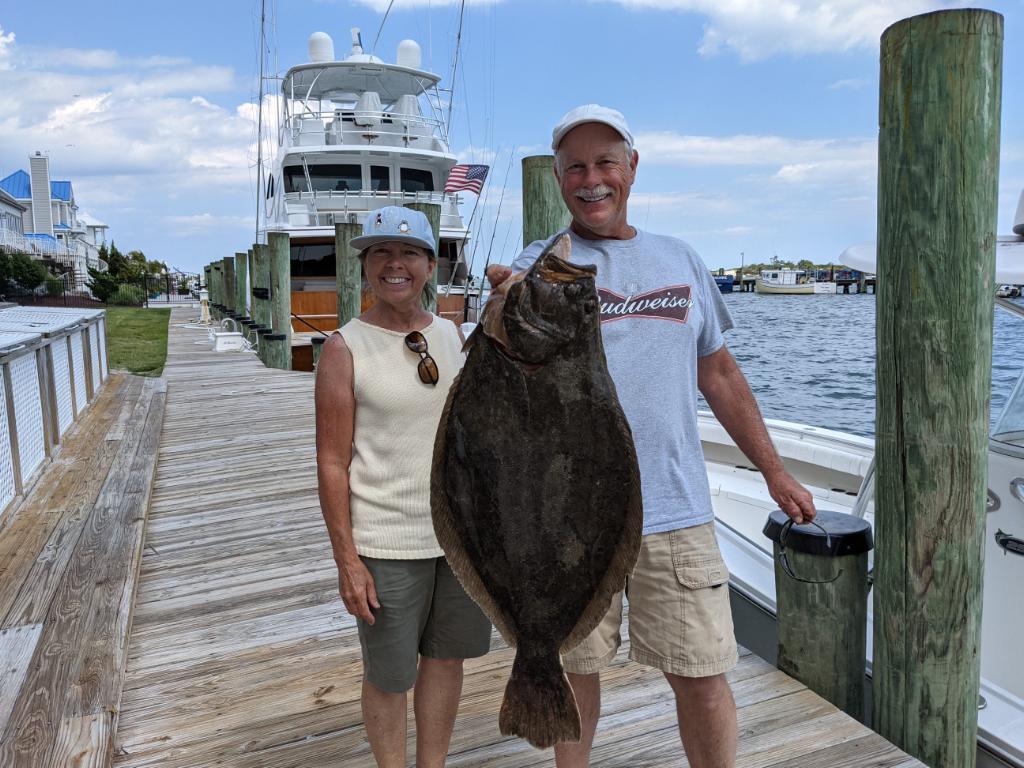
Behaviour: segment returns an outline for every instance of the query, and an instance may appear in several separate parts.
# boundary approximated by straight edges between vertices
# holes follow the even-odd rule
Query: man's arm
[[[350,509],[349,467],[351,463],[355,405],[353,390],[353,364],[350,352],[340,335],[336,334],[325,342],[318,364],[315,385],[316,448],[319,498],[321,509],[328,531],[339,576],[339,591],[348,612],[372,625],[374,621],[372,610],[379,607],[373,578],[357,554],[353,539]]]
[[[750,387],[728,349],[724,346],[710,355],[698,358],[698,386],[718,420],[742,451],[764,476],[770,495],[796,524],[810,522],[816,514],[812,495],[785,470],[781,459],[772,443]]]

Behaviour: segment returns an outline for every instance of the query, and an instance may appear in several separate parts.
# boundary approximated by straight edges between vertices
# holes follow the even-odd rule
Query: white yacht
[[[332,330],[336,325],[334,224],[362,222],[369,211],[388,205],[427,203],[440,205],[440,243],[437,268],[438,311],[459,323],[463,320],[468,271],[462,256],[469,234],[459,209],[459,195],[443,192],[456,158],[450,151],[438,85],[440,76],[421,69],[421,48],[413,39],[399,42],[395,63],[388,63],[362,50],[359,29],[352,29],[352,50],[345,59],[335,60],[333,40],[324,32],[314,32],[309,39],[309,62],[291,67],[281,80],[279,124],[277,128],[277,155],[261,189],[263,226],[259,239],[264,243],[266,231],[287,232],[290,237],[292,272],[292,312],[303,317],[309,325],[293,322],[294,331]]]
[[[1020,643],[1024,633],[1024,613],[1016,609],[1019,589],[1024,582],[1024,377],[1022,373],[991,433],[988,453],[989,487],[984,559],[981,664],[981,695],[978,728],[978,765],[1024,767],[1024,666],[1020,662]],[[772,544],[761,532],[768,515],[776,507],[760,474],[752,467],[711,413],[701,412],[699,422],[721,546],[731,574],[738,637],[743,644],[767,658],[774,659],[776,600]],[[816,506],[874,519],[873,466],[874,440],[797,423],[768,420],[769,432],[789,471],[814,494]],[[999,237],[997,247],[996,283],[1024,283],[1024,197],[1022,193],[1012,236]],[[850,248],[838,260],[844,264],[872,272],[876,269],[874,243]],[[999,298],[996,305],[1024,319],[1024,305]],[[872,635],[868,628],[868,662]]]

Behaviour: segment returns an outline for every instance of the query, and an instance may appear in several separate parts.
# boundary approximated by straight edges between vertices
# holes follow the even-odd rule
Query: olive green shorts
[[[387,692],[404,693],[413,687],[417,674],[419,655],[439,659],[462,659],[483,656],[489,651],[491,627],[488,619],[462,588],[444,557],[412,560],[394,560],[361,557],[373,578],[380,608],[374,611],[375,623],[371,624],[357,620],[365,677],[371,684]]]
[[[704,677],[724,673],[736,665],[738,657],[730,606],[727,569],[719,549],[712,522],[703,525],[644,536],[637,565],[627,580],[625,593],[629,604],[628,628],[630,641],[629,657],[633,660],[669,673],[686,677]],[[563,657],[563,666],[568,673],[587,674],[597,672],[612,661],[621,643],[620,628],[623,612],[623,595],[622,591],[613,597],[610,609],[596,629],[577,647]]]

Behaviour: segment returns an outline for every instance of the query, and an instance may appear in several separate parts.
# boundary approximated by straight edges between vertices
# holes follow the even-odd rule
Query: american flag
[[[467,190],[479,195],[489,170],[489,165],[459,164],[452,168],[444,189],[444,193],[449,193]]]

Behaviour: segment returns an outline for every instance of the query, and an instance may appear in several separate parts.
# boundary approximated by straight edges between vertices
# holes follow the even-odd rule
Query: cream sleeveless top
[[[386,559],[425,559],[444,555],[433,531],[430,507],[430,479],[434,440],[450,386],[463,364],[462,344],[454,323],[436,315],[430,325],[421,331],[428,344],[428,352],[437,364],[439,380],[436,386],[422,383],[416,370],[421,357],[407,348],[403,340],[407,334],[374,326],[355,318],[339,329],[353,357],[355,414],[352,458],[349,473],[351,519],[356,550],[362,556]]]

